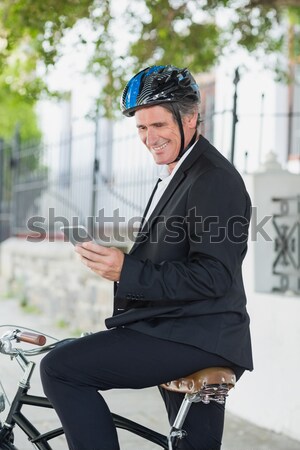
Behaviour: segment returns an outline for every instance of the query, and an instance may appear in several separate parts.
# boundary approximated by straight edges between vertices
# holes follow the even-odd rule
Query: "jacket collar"
[[[154,209],[147,222],[143,224],[137,235],[136,240],[130,252],[131,253],[135,250],[138,245],[142,243],[144,239],[146,234],[148,234],[150,230],[153,225],[155,218],[159,216],[162,210],[178,188],[183,180],[187,175],[188,171],[200,157],[209,145],[209,143],[201,134],[193,149],[186,159],[184,160],[182,164],[177,171]],[[146,211],[149,207],[149,202],[148,202],[146,209]]]

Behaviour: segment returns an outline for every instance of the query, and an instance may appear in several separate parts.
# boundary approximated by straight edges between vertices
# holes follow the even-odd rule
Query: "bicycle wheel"
[[[14,437],[12,430],[9,431],[9,435],[5,434],[4,436],[1,432],[2,431],[3,431],[2,423],[0,422],[0,435],[1,433],[0,440],[1,440],[0,445],[0,450],[19,450],[13,445]]]

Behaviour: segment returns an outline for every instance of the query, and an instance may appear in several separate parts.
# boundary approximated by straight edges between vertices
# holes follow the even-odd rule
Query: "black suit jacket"
[[[246,310],[246,298],[243,285],[241,266],[246,252],[251,203],[242,179],[236,169],[201,135],[199,140],[191,152],[178,169],[148,221],[139,233],[130,253],[126,255],[119,283],[115,285],[114,312],[112,317],[105,320],[108,328],[123,326],[161,338],[192,345],[217,354],[247,369],[252,370],[252,359],[249,326],[249,317]]]

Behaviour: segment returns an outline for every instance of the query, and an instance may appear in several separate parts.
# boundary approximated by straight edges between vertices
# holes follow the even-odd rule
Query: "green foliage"
[[[282,50],[283,36],[284,29],[279,29],[278,25],[284,20],[285,10],[271,1],[271,6],[267,0],[256,1],[254,7],[251,0],[188,0],[184,1],[166,0],[144,0],[147,7],[150,19],[142,23],[139,39],[130,48],[131,54],[140,60],[153,63],[162,61],[179,61],[180,65],[188,65],[192,70],[197,72],[210,68],[229,47],[235,51],[238,45],[243,47],[252,52],[258,49],[263,50],[266,54]],[[217,25],[217,17],[229,11],[228,24],[221,27]],[[300,5],[295,10],[300,11]]]
[[[94,112],[112,116],[117,107],[120,92],[125,82],[135,72],[149,64],[170,63],[180,66],[187,66],[194,72],[207,71],[223,55],[240,46],[251,52],[262,55],[265,60],[267,55],[282,52],[285,44],[286,36],[286,21],[288,16],[293,24],[300,24],[300,6],[298,0],[225,0],[129,0],[125,12],[118,16],[118,7],[124,4],[119,0],[45,0],[41,1],[23,0],[3,0],[0,4],[0,97],[3,89],[35,101],[44,92],[49,93],[42,78],[38,74],[37,67],[42,63],[44,70],[55,65],[61,56],[62,49],[61,42],[66,33],[80,20],[87,20],[93,31],[92,42],[95,48],[87,70],[98,77],[102,84]],[[127,32],[126,37],[127,43],[120,52],[115,45],[124,28]],[[78,44],[85,45],[90,38],[78,33]],[[227,24],[220,26],[218,19],[224,15],[228,17]]]
[[[290,23],[294,25],[300,24],[300,6],[298,7],[290,7],[288,11],[289,15]]]
[[[298,0],[284,0],[284,5],[280,6],[280,0],[144,0],[139,2],[132,0],[129,4],[122,21],[130,34],[131,38],[125,53],[119,57],[115,56],[113,46],[114,37],[111,31],[111,24],[116,20],[108,7],[102,19],[105,23],[105,33],[98,41],[101,57],[98,61],[99,65],[107,68],[107,81],[102,94],[104,99],[99,99],[100,104],[104,105],[104,111],[107,115],[107,106],[102,100],[110,98],[109,107],[109,112],[115,109],[123,86],[132,74],[148,65],[170,63],[180,66],[188,66],[192,72],[197,73],[209,70],[218,60],[222,56],[241,47],[263,59],[265,65],[272,68],[275,74],[282,74],[282,69],[274,56],[286,51],[287,31],[287,13],[293,14],[293,22],[300,24],[300,5],[296,6]],[[221,27],[219,19],[224,14],[228,16],[227,24]],[[143,4],[143,13],[141,14],[141,4]]]
[[[41,314],[41,310],[35,305],[31,305],[29,304],[27,299],[25,297],[20,303],[20,305],[23,311],[27,314],[32,314],[37,315]]]
[[[40,136],[35,110],[35,102],[45,93],[49,94],[46,84],[38,74],[38,66],[41,61],[47,66],[54,65],[59,58],[60,43],[62,38],[68,29],[72,28],[79,18],[88,16],[92,0],[47,0],[43,1],[21,0],[2,0],[0,4],[0,136],[8,139],[12,136],[15,126],[19,124],[22,139],[34,139]]]
[[[175,8],[171,8],[168,0],[162,0],[159,2],[151,0],[146,0],[148,11],[151,17],[151,21],[142,22],[142,28],[140,38],[130,48],[132,56],[144,66],[146,61],[150,64],[156,64],[168,62],[180,66],[188,66],[197,72],[205,70],[213,65],[221,53],[220,34],[216,24],[213,20],[207,20],[203,23],[193,22],[192,12],[187,8],[187,2],[182,2],[181,6]],[[159,8],[157,3],[160,3]]]
[[[41,134],[38,125],[35,110],[35,102],[29,99],[25,96],[20,96],[18,93],[10,91],[7,86],[3,86],[0,90],[0,136],[7,140],[11,139],[15,131],[16,124],[20,126],[20,134],[22,141],[32,139],[39,139]]]
[[[59,44],[66,31],[74,26],[78,19],[89,17],[89,13],[93,3],[92,0],[51,0],[38,1],[26,0],[17,0],[13,1],[5,0],[0,3],[2,36],[6,41],[6,45],[4,49],[4,57],[21,49],[29,54],[32,62],[32,69],[34,69],[36,57],[41,58],[47,65],[55,63],[59,54]]]
[[[69,327],[69,322],[64,319],[60,318],[62,319],[57,320],[56,325],[57,327],[61,329],[65,329]]]

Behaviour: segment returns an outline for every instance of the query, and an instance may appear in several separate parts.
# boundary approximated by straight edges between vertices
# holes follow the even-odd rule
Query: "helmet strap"
[[[197,136],[197,129],[195,132],[191,140],[187,146],[188,147],[184,148],[184,140],[185,140],[183,127],[182,120],[177,104],[171,103],[174,115],[177,121],[179,128],[181,140],[180,150],[175,160],[167,164],[171,164],[175,162],[178,162],[185,152],[195,143]]]

